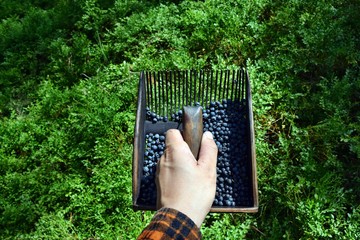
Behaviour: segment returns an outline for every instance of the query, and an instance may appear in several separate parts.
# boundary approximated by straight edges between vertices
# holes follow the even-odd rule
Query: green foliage
[[[179,1],[61,0],[15,1],[3,0],[0,6],[0,239],[135,239],[151,218],[152,213],[134,212],[131,208],[131,167],[138,74],[139,70],[220,68],[232,68],[240,65],[248,67],[252,84],[256,139],[260,203],[260,209],[258,214],[209,214],[202,229],[205,239],[360,239],[360,189],[360,164],[359,113],[360,79],[359,73],[360,45],[359,18],[360,4],[356,1],[273,1],[267,0],[245,1],[235,0]]]
[[[221,214],[213,213],[208,215],[202,228],[202,232],[205,237],[209,239],[242,239],[246,237],[246,235],[250,229],[252,221],[252,219],[248,217],[244,216],[238,217],[234,217],[234,214],[229,214],[222,216]]]

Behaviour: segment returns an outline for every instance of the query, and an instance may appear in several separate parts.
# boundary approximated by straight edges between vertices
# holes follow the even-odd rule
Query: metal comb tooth
[[[220,71],[202,70],[198,71],[194,70],[184,71],[170,71],[148,72],[145,73],[146,99],[146,106],[150,108],[150,110],[162,116],[166,116],[170,119],[171,114],[177,111],[186,105],[192,106],[198,103],[202,106],[209,105],[210,102],[225,99],[235,101],[239,101],[244,98],[245,92],[245,76],[243,68],[236,70],[228,70]]]

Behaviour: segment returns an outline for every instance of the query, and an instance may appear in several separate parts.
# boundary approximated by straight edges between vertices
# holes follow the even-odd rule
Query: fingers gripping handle
[[[195,158],[198,159],[198,155],[200,147],[202,137],[203,133],[203,121],[202,108],[199,106],[184,106],[183,111],[183,137],[186,143],[188,144],[191,151]]]

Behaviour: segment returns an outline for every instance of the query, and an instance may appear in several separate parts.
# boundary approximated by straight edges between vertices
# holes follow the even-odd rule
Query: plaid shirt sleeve
[[[180,239],[197,240],[202,238],[201,233],[199,229],[193,221],[188,217],[184,214],[174,209],[168,208],[160,208],[155,215],[150,223],[142,232],[138,238],[138,240],[164,240],[173,239],[182,240]]]

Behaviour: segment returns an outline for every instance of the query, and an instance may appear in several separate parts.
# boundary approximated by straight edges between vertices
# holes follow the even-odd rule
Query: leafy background
[[[249,71],[252,83],[257,152],[260,210],[255,214],[209,214],[202,228],[204,239],[360,239],[360,141],[359,137],[360,55],[360,2],[356,0],[257,0],[253,1],[233,0],[178,1],[152,0],[52,0],[2,0],[0,6],[0,239],[135,239],[151,219],[152,213],[134,212],[131,207],[131,164],[138,78],[140,70],[185,69],[221,69],[244,65]]]

